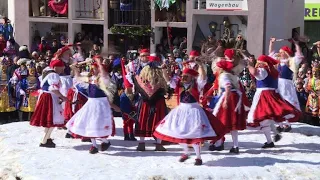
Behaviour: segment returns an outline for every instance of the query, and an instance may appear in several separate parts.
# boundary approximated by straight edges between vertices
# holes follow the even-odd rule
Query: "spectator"
[[[2,56],[3,52],[6,47],[6,41],[3,36],[3,34],[0,34],[0,56]]]
[[[100,55],[101,51],[100,47],[96,44],[93,44],[93,47],[91,51],[90,50],[90,55],[89,55],[91,58],[95,56]]]
[[[34,51],[33,53],[32,51],[31,58],[37,62],[39,58],[39,56],[38,52]]]
[[[1,23],[0,28],[0,34],[3,34],[4,37],[7,42],[10,38],[13,38],[13,28],[11,24],[10,23],[9,19],[7,17],[3,17],[0,23]]]
[[[76,52],[73,56],[74,60],[77,62],[81,62],[85,60],[85,58],[84,49],[80,47],[82,46],[77,46]]]
[[[61,46],[62,45],[59,45],[56,39],[53,39],[52,44],[51,51],[54,55],[56,53]]]
[[[319,62],[320,60],[320,41],[318,41],[314,43],[312,49],[312,61],[318,60]]]
[[[74,44],[81,43],[84,39],[81,32],[80,32],[78,33],[77,33],[74,40]]]
[[[300,105],[301,111],[302,109],[303,113],[306,106],[306,103],[308,98],[308,94],[307,93],[303,87],[303,79],[298,77],[296,83],[296,89],[298,98]],[[300,119],[301,122],[304,122],[304,118],[306,117],[302,116]]]
[[[46,52],[46,51],[50,50],[50,47],[48,43],[47,45],[47,42],[44,36],[43,38],[42,36],[41,41],[39,45],[38,50],[41,54],[45,54]]]

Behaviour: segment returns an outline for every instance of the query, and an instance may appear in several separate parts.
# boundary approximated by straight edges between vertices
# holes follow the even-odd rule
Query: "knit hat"
[[[19,58],[23,58],[30,59],[30,54],[27,46],[25,45],[21,46],[19,49],[19,54],[18,52]]]

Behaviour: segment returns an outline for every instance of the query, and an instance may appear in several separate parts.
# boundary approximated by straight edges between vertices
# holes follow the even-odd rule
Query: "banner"
[[[242,10],[247,10],[247,0],[228,0],[230,1],[222,0],[206,0],[206,9],[209,10],[218,10],[225,11]]]
[[[320,3],[307,3],[309,4],[305,4],[305,18],[303,19],[308,20],[320,20]]]

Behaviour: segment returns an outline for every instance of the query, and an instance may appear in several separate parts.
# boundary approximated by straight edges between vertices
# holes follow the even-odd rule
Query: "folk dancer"
[[[261,129],[266,136],[267,142],[261,148],[271,148],[275,147],[274,143],[271,137],[272,124],[276,122],[282,122],[288,120],[293,122],[298,120],[301,112],[293,106],[288,102],[283,99],[277,91],[278,85],[278,79],[279,73],[274,67],[278,62],[278,61],[268,56],[263,55],[258,58],[257,63],[255,67],[249,64],[248,65],[249,72],[256,78],[256,83],[257,89],[253,99],[252,105],[250,110],[248,116],[247,122],[256,125],[260,125]],[[279,140],[278,133],[275,137],[275,141]]]
[[[228,61],[217,61],[217,67],[220,68],[219,81],[218,79],[219,85],[219,90],[218,94],[219,98],[216,103],[217,104],[213,107],[213,115],[222,122],[229,132],[231,132],[233,142],[233,146],[230,150],[230,154],[231,153],[239,154],[238,135],[238,131],[246,129],[246,116],[245,107],[243,101],[242,101],[245,95],[241,90],[239,78],[232,73],[233,66],[232,62]],[[216,151],[214,150],[220,151],[224,149],[224,138],[222,138],[214,144],[210,144],[209,150]]]
[[[167,108],[165,102],[166,87],[167,85],[160,68],[161,62],[159,58],[155,56],[149,56],[149,63],[141,70],[140,74],[133,77],[135,92],[139,93],[141,97],[140,98],[138,103],[137,120],[135,128],[135,136],[141,137],[137,149],[139,151],[145,151],[145,137],[153,137],[154,130],[159,122],[164,118],[167,113]],[[161,140],[156,138],[156,151],[167,151],[161,144]]]
[[[63,62],[59,60],[54,60],[50,62],[50,68],[52,69],[47,69],[43,74],[41,84],[41,91],[36,105],[35,110],[31,118],[30,125],[40,127],[45,127],[45,135],[40,143],[40,147],[55,148],[56,144],[50,139],[51,134],[55,127],[63,127],[64,123],[63,110],[61,105],[61,101],[67,101],[66,97],[61,94],[60,89],[61,84],[59,74],[63,74],[65,66]]]
[[[116,89],[114,83],[113,85],[111,81],[109,75],[106,70],[105,66],[102,65],[102,58],[95,58],[94,66],[97,68],[93,71],[98,72],[96,77],[81,77],[80,72],[75,69],[75,77],[79,83],[76,86],[77,89],[82,92],[86,92],[88,100],[80,110],[75,113],[66,125],[68,129],[73,135],[76,138],[90,138],[92,143],[92,147],[90,148],[89,153],[94,154],[99,153],[96,138],[102,138],[101,151],[105,151],[109,148],[111,144],[107,138],[115,133],[115,126],[112,114],[111,107],[119,113],[120,109],[111,103]]]
[[[200,94],[200,90],[206,83],[206,77],[203,69],[202,73],[198,78],[198,72],[192,69],[184,68],[182,76],[182,80],[177,83],[174,80],[170,80],[164,69],[164,76],[171,87],[175,89],[178,95],[179,105],[170,111],[168,115],[164,117],[154,132],[154,136],[160,139],[174,143],[178,143],[183,147],[184,153],[180,158],[178,162],[184,162],[190,157],[188,144],[191,144],[196,154],[196,159],[194,165],[202,165],[201,152],[201,143],[210,139],[219,139],[225,134],[223,126],[219,125],[219,123],[209,112],[205,112],[199,103]],[[195,62],[200,65],[200,62]]]
[[[129,83],[130,82],[126,79],[125,60],[126,59],[121,59],[121,65],[123,78],[124,84],[124,91],[120,96],[120,106],[123,122],[124,141],[125,140],[130,141],[137,141],[137,140],[134,135],[134,124],[136,120],[137,117],[136,108],[137,95],[132,92],[133,85]]]
[[[294,56],[293,55],[293,51],[287,46],[282,47],[279,51],[279,54],[276,54],[273,47],[276,40],[275,38],[271,38],[270,40],[269,51],[269,56],[275,58],[273,59],[279,60],[278,69],[279,74],[280,76],[278,80],[278,89],[280,94],[283,98],[294,106],[299,110],[301,111],[300,108],[299,101],[297,96],[295,87],[294,82],[295,81],[299,66],[303,59],[303,56],[300,48],[297,42],[294,41],[296,52]],[[281,132],[281,131],[285,131],[287,132],[291,130],[291,127],[287,119],[285,122],[279,124],[278,130]]]

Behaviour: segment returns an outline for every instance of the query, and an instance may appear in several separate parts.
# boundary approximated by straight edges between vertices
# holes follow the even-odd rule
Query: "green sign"
[[[305,18],[303,19],[308,20],[320,20],[320,3],[309,3],[311,4],[307,3],[309,4],[305,4]]]

